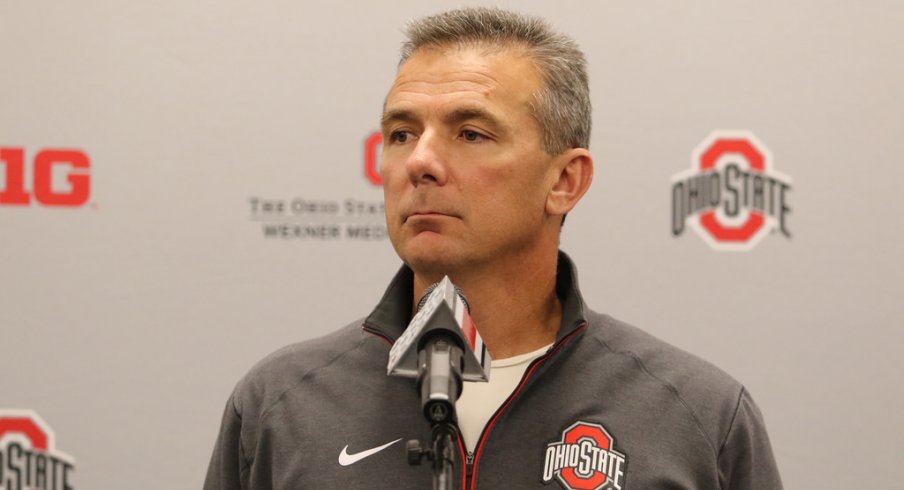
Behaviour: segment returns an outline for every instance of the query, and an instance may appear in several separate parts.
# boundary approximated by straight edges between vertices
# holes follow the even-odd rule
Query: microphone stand
[[[434,490],[451,490],[454,471],[454,453],[452,447],[453,438],[458,434],[455,404],[462,390],[462,380],[461,371],[464,363],[462,349],[451,335],[440,332],[427,338],[422,349],[418,353],[418,372],[417,385],[421,395],[423,413],[431,425],[432,443],[430,449],[422,449],[419,440],[411,440],[407,442],[408,461],[410,465],[419,465],[424,455],[432,462]]]

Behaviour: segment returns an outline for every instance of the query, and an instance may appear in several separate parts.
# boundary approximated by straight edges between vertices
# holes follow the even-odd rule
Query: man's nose
[[[406,168],[411,183],[416,186],[427,184],[444,185],[447,177],[445,155],[442,141],[432,132],[427,131],[421,135],[406,162]]]

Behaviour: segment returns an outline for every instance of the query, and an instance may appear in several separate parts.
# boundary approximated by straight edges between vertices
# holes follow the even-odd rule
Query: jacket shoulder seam
[[[728,442],[728,440],[734,428],[738,415],[740,411],[741,401],[746,391],[746,389],[742,386],[739,392],[736,402],[734,411],[723,440],[720,445],[719,450],[717,456],[720,456]]]
[[[265,418],[279,405],[283,402],[288,393],[299,388],[310,376],[317,372],[330,366],[346,355],[360,348],[368,338],[362,335],[361,339],[349,348],[338,352],[335,356],[324,363],[318,366],[313,367],[309,369],[291,386],[285,389],[279,394],[274,402],[263,410],[258,419],[258,423],[262,425]]]
[[[240,433],[238,438],[239,446],[239,454],[242,464],[240,468],[240,473],[246,472],[251,466],[253,462],[253,458],[248,458],[245,451],[244,439]],[[241,426],[242,415],[241,414],[236,406],[235,395],[230,397],[230,406],[234,415],[238,420]]]
[[[707,434],[700,420],[696,413],[682,396],[676,386],[669,382],[661,378],[649,370],[641,358],[635,352],[628,350],[617,350],[611,347],[608,343],[601,339],[594,337],[603,347],[612,353],[630,357],[642,372],[667,388],[670,393],[678,400],[691,417],[696,428],[712,451],[715,457],[719,457],[715,444]]]

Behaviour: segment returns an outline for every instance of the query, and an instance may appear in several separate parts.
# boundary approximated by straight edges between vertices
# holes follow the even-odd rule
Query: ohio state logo
[[[56,449],[53,430],[34,412],[29,410],[8,410],[0,409],[0,490],[71,490],[75,488],[71,481],[71,475],[74,470],[74,458]]]
[[[625,484],[625,473],[627,469],[626,455],[615,451],[615,441],[601,424],[578,421],[563,431],[561,441],[551,443],[546,447],[542,481],[547,484],[555,478],[566,490],[580,490],[623,489]]]
[[[381,147],[383,139],[381,131],[374,131],[365,139],[364,158],[364,172],[365,176],[370,183],[376,186],[382,185],[382,178],[380,174],[380,161]]]
[[[705,138],[692,153],[691,169],[676,174],[671,180],[672,232],[676,237],[682,234],[687,224],[714,249],[740,251],[750,250],[766,236],[776,231],[790,238],[787,220],[790,209],[788,202],[791,186],[791,179],[773,169],[773,159],[769,149],[751,133],[746,131],[715,131]]]

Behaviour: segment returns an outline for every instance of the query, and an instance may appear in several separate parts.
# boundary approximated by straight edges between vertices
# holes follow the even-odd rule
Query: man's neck
[[[553,342],[560,327],[562,307],[556,295],[557,254],[553,254],[540,260],[529,263],[514,261],[508,267],[469,273],[449,274],[454,284],[463,290],[471,307],[471,315],[493,359],[502,359],[533,351]],[[430,283],[415,272],[414,286],[415,302]]]

